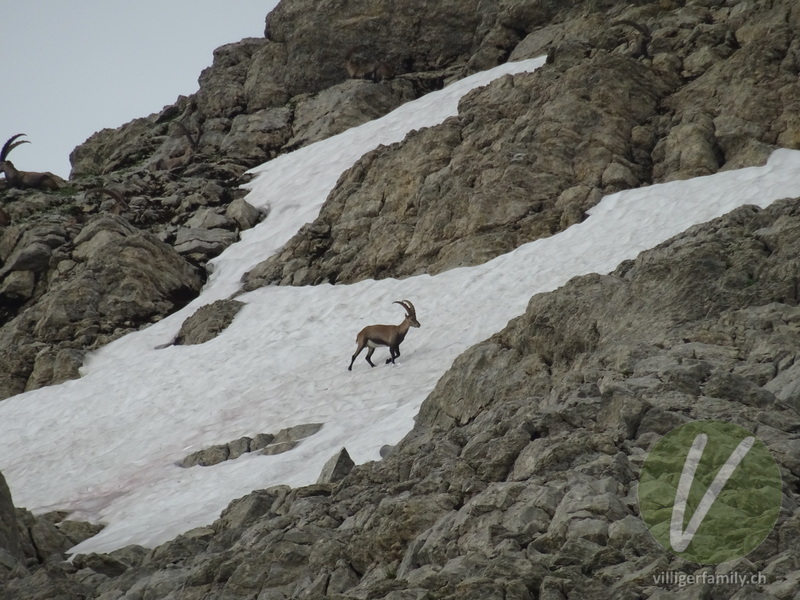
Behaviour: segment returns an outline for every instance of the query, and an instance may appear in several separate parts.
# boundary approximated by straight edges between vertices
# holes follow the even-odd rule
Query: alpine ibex
[[[631,54],[633,58],[650,58],[649,51],[649,45],[652,40],[651,32],[648,26],[626,19],[611,22],[612,25],[627,25],[635,29],[638,33],[631,47]]]
[[[185,148],[183,154],[177,156],[160,158],[154,163],[151,168],[156,171],[171,171],[174,169],[185,166],[189,163],[194,155],[199,152],[199,134],[197,137],[193,136],[184,123],[176,120],[175,125],[186,138],[189,142],[189,146]]]
[[[16,134],[7,140],[0,151],[0,169],[5,175],[6,186],[10,188],[28,188],[46,190],[57,190],[64,186],[66,183],[62,178],[49,172],[30,172],[17,170],[11,161],[7,160],[8,154],[15,148],[24,143],[31,143],[27,140],[15,141],[27,134]]]
[[[156,171],[170,171],[187,165],[191,159],[194,153],[191,147],[187,147],[182,155],[171,157],[160,158],[153,164],[152,169]]]
[[[130,208],[123,194],[118,190],[111,188],[99,187],[87,190],[87,194],[95,193],[104,194],[108,196],[115,201],[113,205],[107,211],[109,214],[118,215],[126,211]]]
[[[420,327],[413,304],[408,300],[392,302],[402,305],[406,312],[406,317],[400,325],[371,325],[364,328],[357,334],[357,348],[352,357],[348,370],[352,370],[353,362],[365,347],[369,348],[365,359],[373,367],[377,366],[370,359],[376,347],[389,347],[391,357],[386,360],[386,364],[394,363],[396,358],[400,356],[399,346],[404,339],[410,327]]]
[[[359,49],[357,46],[350,49],[346,56],[345,67],[350,78],[355,79],[366,79],[378,83],[394,78],[395,74],[394,70],[388,63],[381,61],[370,61],[356,60],[355,56]]]

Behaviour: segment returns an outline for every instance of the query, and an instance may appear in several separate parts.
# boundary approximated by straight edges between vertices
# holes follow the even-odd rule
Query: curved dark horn
[[[94,188],[90,189],[85,193],[98,193],[107,195],[116,201],[121,202],[127,205],[124,195],[119,191],[115,189],[102,187]]]
[[[401,305],[406,311],[410,315],[416,317],[415,309],[412,303],[408,300],[403,300],[401,301],[395,301],[392,303],[397,303]]]
[[[185,124],[181,121],[175,121],[176,126],[187,139],[189,141],[190,145],[195,152],[199,152],[199,134],[196,140]]]
[[[0,162],[5,161],[9,153],[16,147],[24,143],[31,143],[27,140],[15,141],[18,138],[27,135],[23,133],[21,133],[13,136],[6,141],[0,151]]]
[[[612,25],[628,25],[632,27],[638,31],[643,35],[649,38],[651,36],[651,32],[648,26],[628,19],[622,19],[611,22]]]

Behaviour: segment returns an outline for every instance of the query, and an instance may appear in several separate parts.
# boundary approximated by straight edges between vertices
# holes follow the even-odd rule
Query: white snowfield
[[[72,549],[73,553],[106,552],[134,543],[152,547],[195,527],[211,524],[232,499],[278,484],[297,486],[315,482],[325,461],[344,446],[357,463],[378,459],[381,445],[397,443],[411,428],[420,404],[459,354],[504,327],[508,320],[523,312],[531,296],[560,286],[575,275],[613,270],[618,264],[696,224],[721,215],[742,204],[766,205],[779,198],[800,195],[800,151],[776,150],[766,166],[622,192],[604,198],[584,222],[550,238],[532,242],[480,266],[399,280],[364,281],[353,285],[263,288],[237,298],[248,303],[225,332],[207,344],[153,349],[172,340],[185,319],[201,306],[239,290],[241,274],[277,251],[303,224],[313,219],[341,173],[370,149],[402,139],[412,129],[433,125],[456,113],[458,99],[467,91],[506,73],[534,70],[544,62],[540,59],[508,64],[471,77],[399,108],[387,116],[259,166],[247,201],[271,213],[214,261],[214,273],[200,297],[186,309],[140,332],[126,336],[88,357],[81,379],[26,393],[0,402],[0,469],[8,480],[16,504],[40,513],[52,510],[72,510],[72,517],[108,524],[100,534]],[[254,453],[210,467],[181,468],[175,465],[186,455],[208,446],[313,421],[326,425],[288,453],[268,457]],[[357,332],[368,323],[400,323],[404,311],[391,301],[408,298],[415,304],[422,327],[409,331],[396,366],[382,364],[389,350],[376,350],[374,370],[360,357],[348,372]]]

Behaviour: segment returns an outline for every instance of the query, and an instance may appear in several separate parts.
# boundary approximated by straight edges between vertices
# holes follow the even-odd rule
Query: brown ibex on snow
[[[386,364],[394,363],[396,358],[400,356],[399,346],[404,339],[410,327],[420,327],[413,304],[408,300],[392,302],[401,305],[406,311],[406,317],[400,325],[371,325],[364,328],[357,335],[357,348],[352,357],[348,370],[352,370],[353,362],[365,347],[369,348],[365,359],[373,367],[377,366],[370,359],[376,347],[389,347],[391,357],[386,360]]]
[[[12,188],[29,188],[47,190],[57,190],[64,186],[66,182],[60,177],[49,172],[30,172],[17,170],[11,161],[6,160],[8,155],[14,148],[24,143],[31,143],[27,140],[17,140],[27,134],[16,134],[7,140],[0,151],[0,170],[4,173],[7,187]]]

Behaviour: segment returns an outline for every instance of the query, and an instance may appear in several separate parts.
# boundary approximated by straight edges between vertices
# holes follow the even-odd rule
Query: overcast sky
[[[0,0],[4,4],[0,24],[0,55],[4,57],[0,85],[0,145],[15,133],[26,133],[31,143],[16,148],[10,158],[19,169],[34,171],[51,171],[66,178],[70,172],[69,153],[95,132],[105,128],[115,128],[135,118],[147,116],[174,102],[179,95],[187,95],[197,91],[200,72],[211,63],[214,48],[249,37],[263,37],[265,17],[278,0],[60,0]]]

